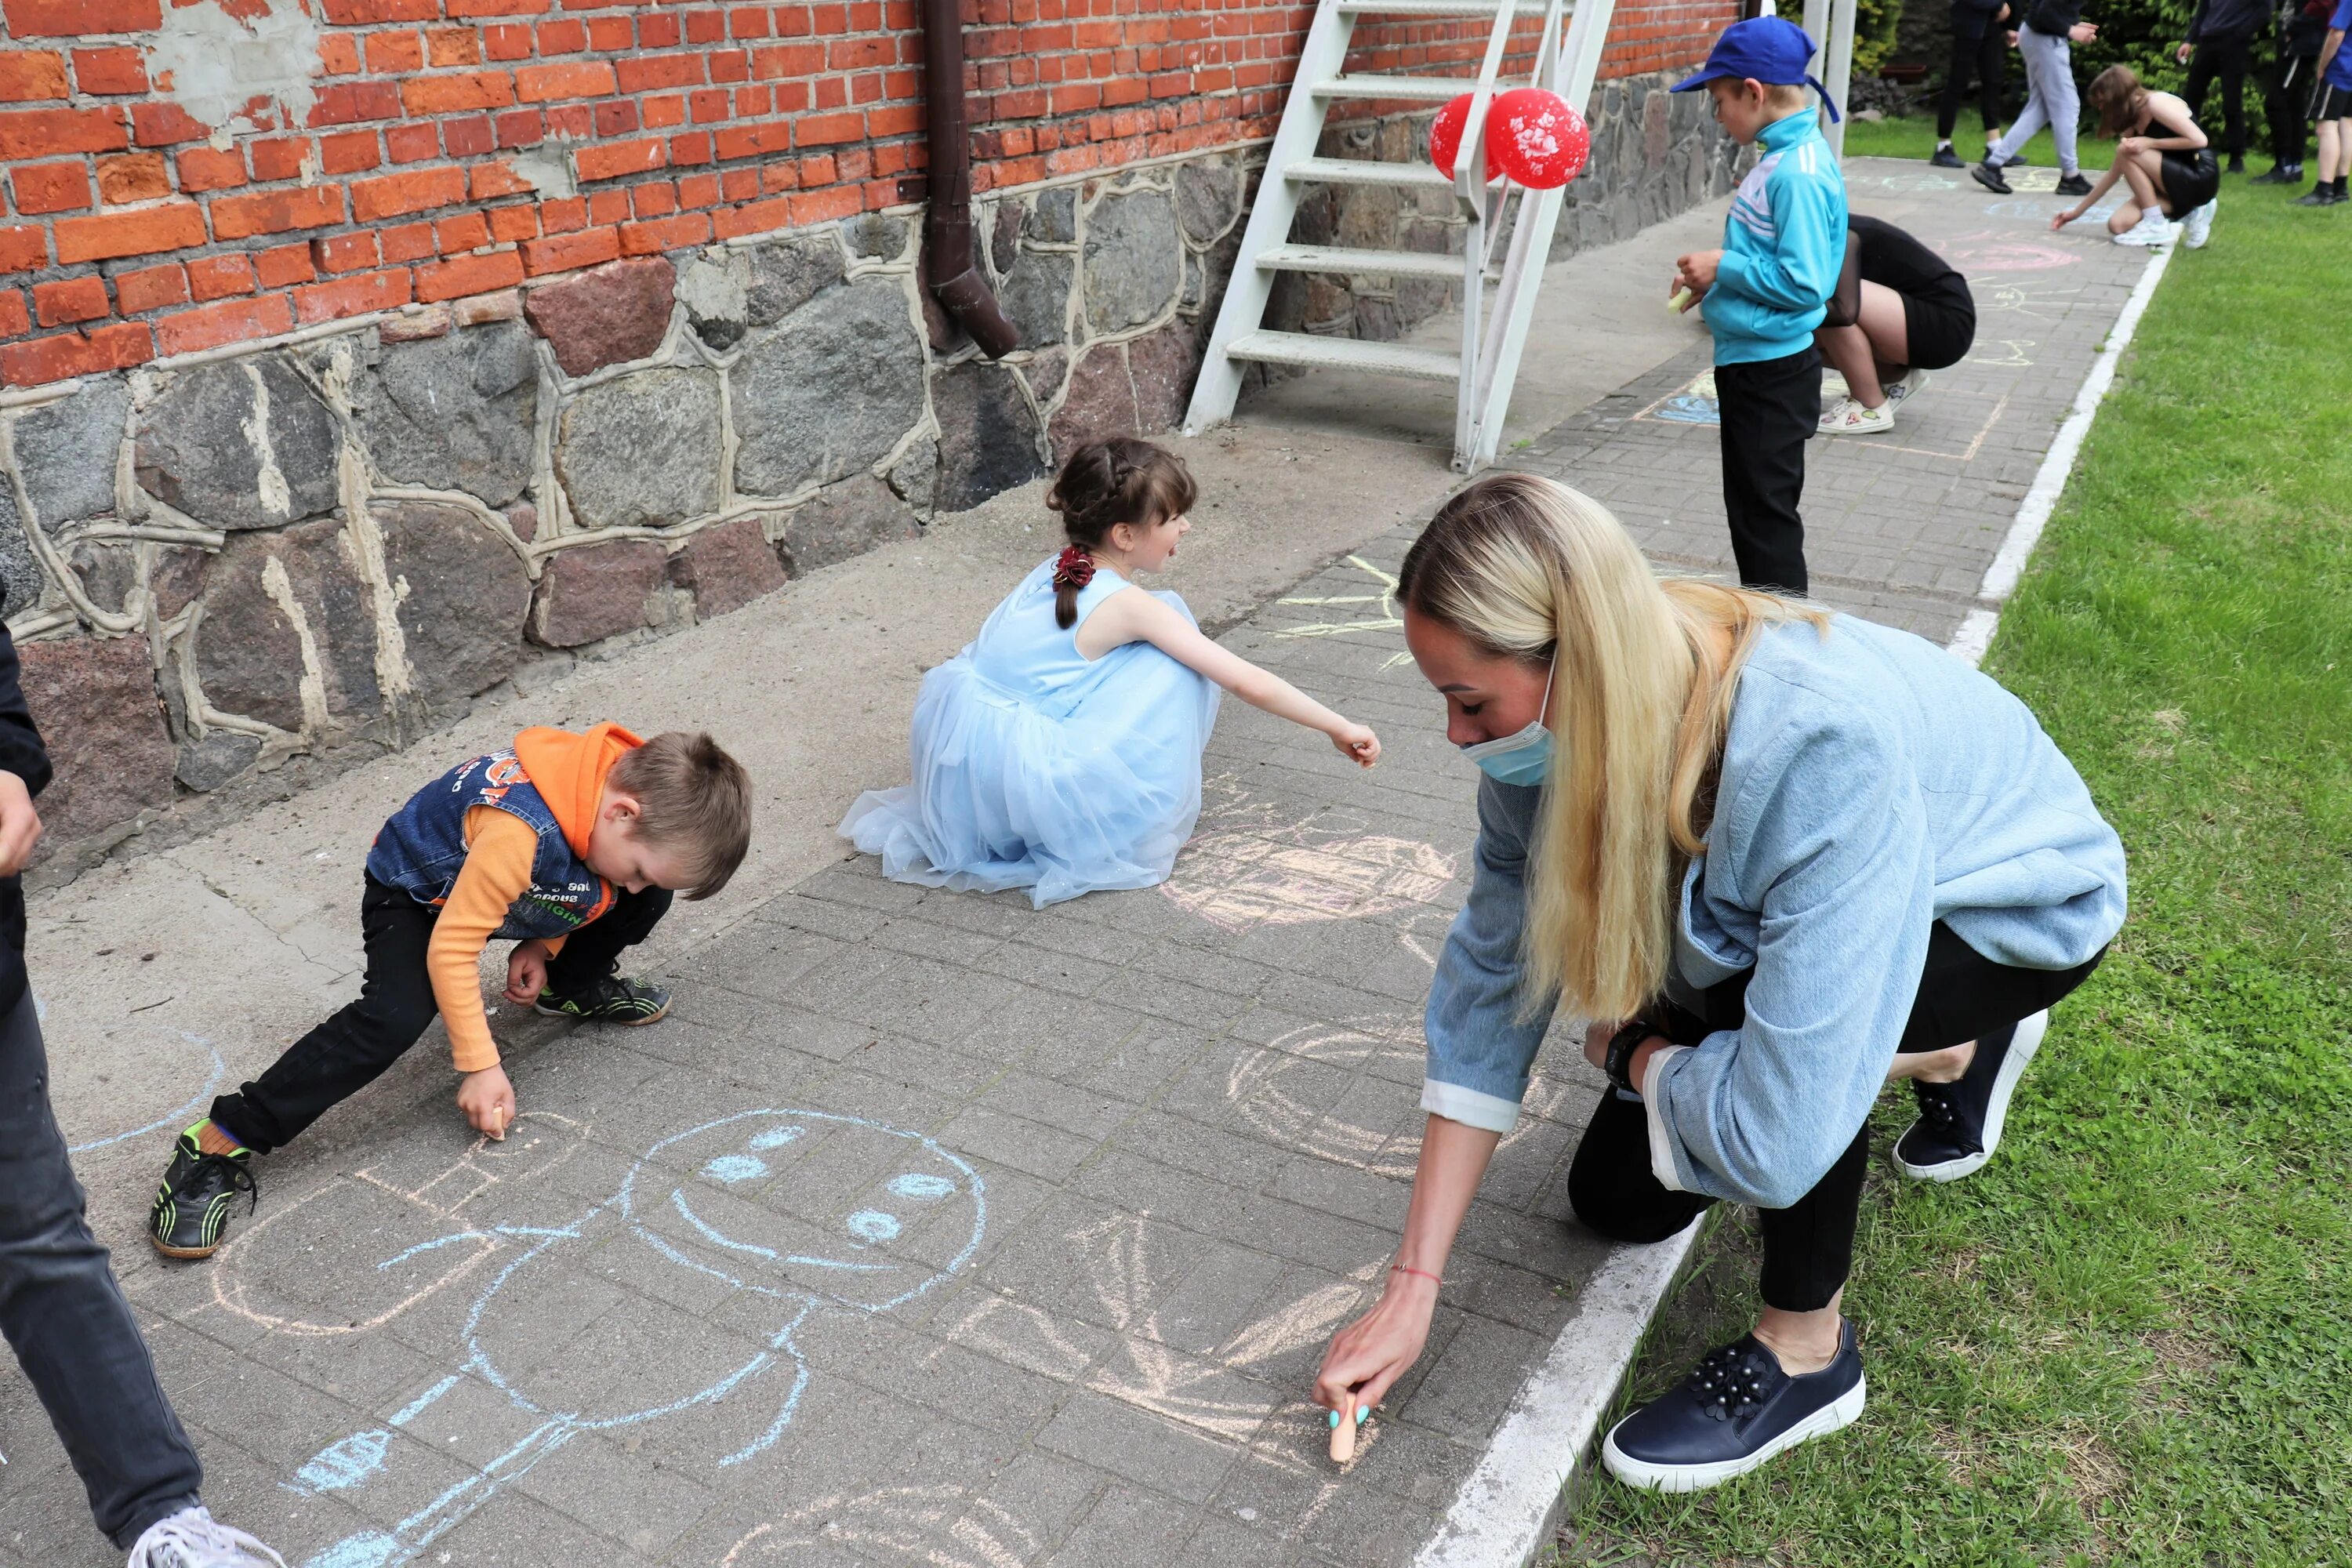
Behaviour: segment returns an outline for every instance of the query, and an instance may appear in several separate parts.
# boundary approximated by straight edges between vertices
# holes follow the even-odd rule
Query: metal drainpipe
[[[971,205],[971,192],[967,105],[963,84],[964,55],[960,0],[924,0],[926,119],[929,153],[926,244],[933,296],[989,358],[997,360],[1019,346],[1019,331],[1005,316],[975,256]]]

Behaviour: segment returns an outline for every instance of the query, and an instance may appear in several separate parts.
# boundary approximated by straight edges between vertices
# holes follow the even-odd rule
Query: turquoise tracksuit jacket
[[[1846,193],[1836,158],[1819,132],[1817,114],[1810,109],[1768,125],[1758,138],[1764,155],[1738,188],[1727,220],[1725,244],[1716,283],[1705,296],[1702,314],[1715,340],[1715,363],[1724,364],[1767,361],[1800,353],[1809,345],[1840,276],[1846,240]]]

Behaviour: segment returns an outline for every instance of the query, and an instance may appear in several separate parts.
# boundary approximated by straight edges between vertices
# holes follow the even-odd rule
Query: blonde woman
[[[2125,917],[2125,854],[2074,771],[2019,701],[1980,673],[1911,635],[1749,591],[1656,577],[1614,518],[1585,496],[1539,478],[1502,474],[1477,482],[1444,507],[1406,558],[1398,592],[1413,658],[1447,701],[1448,734],[1483,770],[1473,887],[1442,952],[1427,1005],[1426,1130],[1402,1246],[1378,1305],[1334,1338],[1315,1384],[1332,1412],[1375,1405],[1422,1353],[1451,1246],[1499,1139],[1515,1126],[1531,1064],[1555,1008],[1589,1020],[1585,1054],[1610,1077],[1570,1172],[1570,1199],[1583,1224],[1621,1242],[1664,1240],[1720,1199],[1761,1210],[1763,1310],[1753,1333],[1706,1356],[1685,1384],[1617,1425],[1603,1448],[1609,1468],[1631,1484],[1681,1491],[1713,1485],[1859,1415],[1864,1387],[1853,1329],[1841,1315],[1866,1154],[1865,1118],[1884,1081],[1912,1079],[1922,1115],[1895,1144],[1897,1167],[1913,1178],[1951,1180],[1981,1167],[1997,1143],[2008,1100],[2055,1003],[2089,974]]]

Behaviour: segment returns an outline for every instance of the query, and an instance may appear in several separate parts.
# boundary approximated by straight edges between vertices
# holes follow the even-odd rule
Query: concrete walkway
[[[1474,773],[1445,745],[1384,593],[1413,530],[1454,482],[1401,418],[1387,439],[1338,432],[1326,389],[1297,386],[1188,450],[1207,498],[1175,583],[1234,646],[1381,730],[1389,757],[1362,775],[1312,736],[1228,702],[1208,758],[1210,809],[1169,885],[1034,911],[1016,899],[923,893],[841,858],[829,828],[857,787],[898,781],[917,672],[951,651],[1051,537],[1034,494],[1016,495],[703,628],[488,703],[457,732],[202,842],[132,858],[36,898],[32,970],[48,1016],[59,1115],[171,1391],[207,1460],[209,1501],[302,1563],[1031,1564],[1407,1563],[1476,1524],[1462,1483],[1498,1473],[1493,1438],[1531,1369],[1648,1307],[1589,1285],[1618,1264],[1564,1217],[1564,1173],[1595,1079],[1558,1037],[1465,1232],[1428,1353],[1336,1476],[1304,1390],[1328,1334],[1371,1299],[1401,1225],[1419,1133],[1420,1002],[1466,865]],[[674,1016],[651,1029],[555,1031],[499,1009],[526,1117],[508,1144],[478,1149],[455,1116],[438,1030],[397,1069],[262,1170],[262,1209],[207,1266],[161,1266],[136,1236],[168,1135],[218,1083],[248,1076],[356,984],[356,868],[374,824],[437,764],[533,723],[614,716],[646,729],[709,724],[747,757],[763,788],[758,859],[720,900],[680,907],[648,963],[677,983]],[[1974,587],[2143,257],[2042,226],[1916,166],[1854,164],[1856,200],[1966,258],[1986,313],[1976,357],[1932,387],[1895,437],[1816,451],[1809,509],[1823,596],[1942,636],[1974,605]],[[1724,559],[1712,428],[1661,416],[1705,365],[1690,327],[1662,310],[1582,381],[1557,372],[1557,428],[1532,430],[1519,458],[1605,496],[1665,559],[1706,568]],[[107,1563],[55,1441],[20,1378],[0,1371],[0,1563]],[[1675,245],[1656,234],[1563,268],[1552,300],[1659,292]]]

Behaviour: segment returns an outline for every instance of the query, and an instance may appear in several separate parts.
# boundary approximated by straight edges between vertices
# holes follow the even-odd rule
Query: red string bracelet
[[[1427,1279],[1442,1286],[1443,1281],[1440,1275],[1425,1270],[1412,1268],[1398,1263],[1391,1266],[1391,1272],[1402,1272]]]

